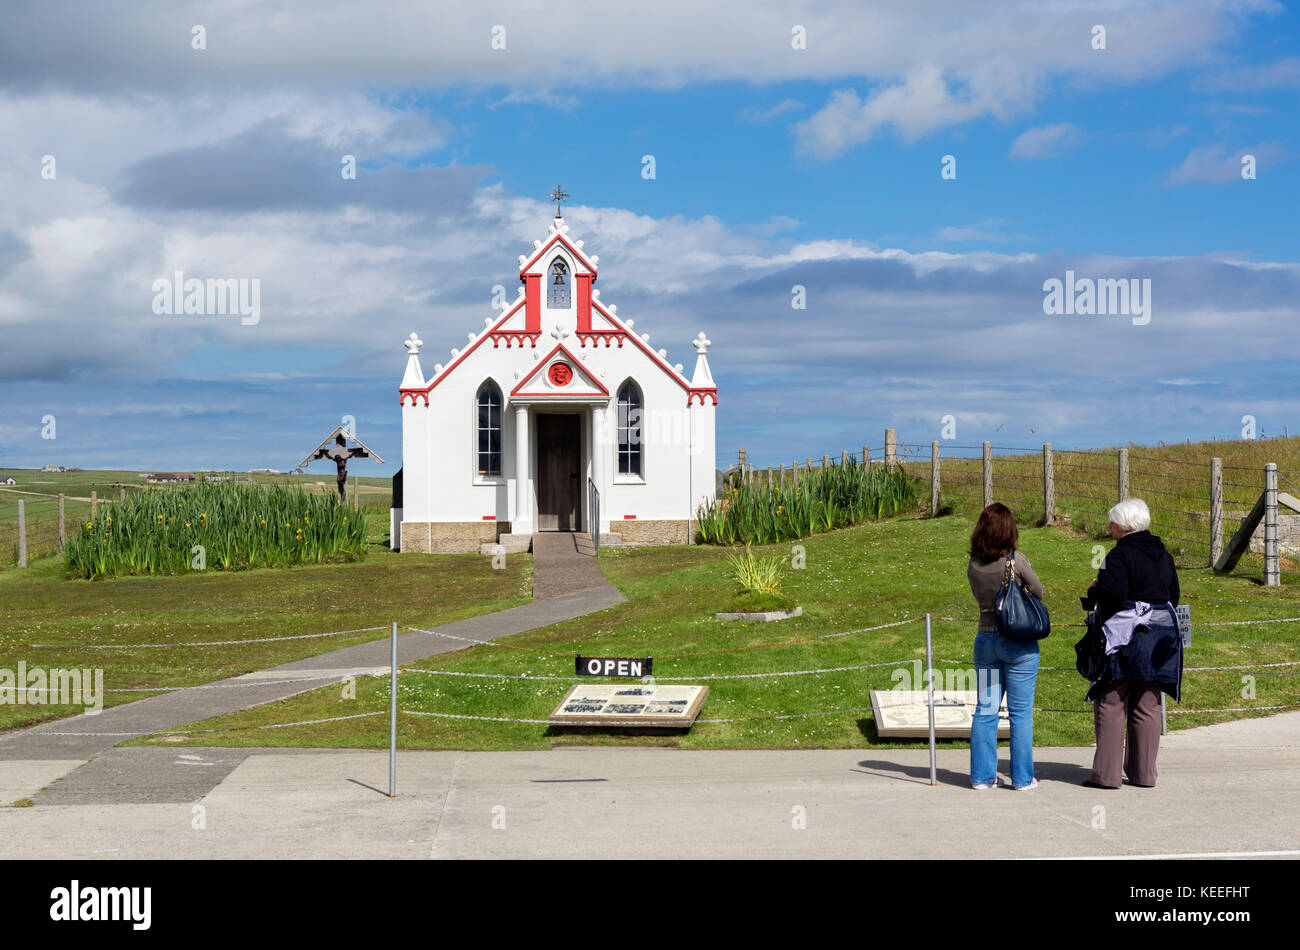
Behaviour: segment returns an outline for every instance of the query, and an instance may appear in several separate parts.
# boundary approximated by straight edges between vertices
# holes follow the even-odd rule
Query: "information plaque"
[[[929,738],[929,716],[927,706],[927,690],[871,690],[870,698],[878,735],[882,737],[917,738]],[[969,738],[973,714],[977,704],[975,691],[934,690],[935,738]],[[1005,696],[999,711],[998,738],[1006,738],[1011,734]]]
[[[708,686],[694,686],[645,684],[580,684],[572,687],[548,719],[551,724],[581,726],[631,726],[689,728],[694,722],[708,694]]]

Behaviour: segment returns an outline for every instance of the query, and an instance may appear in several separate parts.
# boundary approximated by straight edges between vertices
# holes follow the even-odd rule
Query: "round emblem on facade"
[[[556,362],[550,366],[548,373],[548,377],[551,383],[557,386],[565,386],[573,379],[573,372],[571,367],[565,362]]]

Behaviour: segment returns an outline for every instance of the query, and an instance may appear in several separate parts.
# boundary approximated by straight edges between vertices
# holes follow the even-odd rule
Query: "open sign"
[[[581,676],[600,676],[641,677],[651,675],[653,658],[584,657],[578,654],[575,658],[575,673]]]

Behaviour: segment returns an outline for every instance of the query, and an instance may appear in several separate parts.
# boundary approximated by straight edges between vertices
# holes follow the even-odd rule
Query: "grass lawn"
[[[64,579],[61,557],[37,559],[28,569],[0,571],[0,667],[14,669],[19,661],[47,668],[103,668],[105,689],[194,685],[251,671],[385,636],[385,630],[331,637],[214,647],[186,647],[189,643],[298,635],[384,626],[392,622],[419,625],[442,623],[531,601],[531,556],[508,557],[505,570],[493,570],[489,558],[472,555],[396,555],[374,544],[362,562],[165,577],[129,577],[93,582]],[[0,728],[12,728],[67,715],[68,707],[0,704]],[[22,645],[35,644],[176,644],[162,648],[112,649],[42,649]],[[106,693],[105,706],[143,698],[146,693]]]
[[[965,576],[968,519],[953,517],[926,519],[909,517],[816,535],[804,541],[806,568],[786,572],[785,592],[804,609],[804,616],[771,624],[714,621],[711,616],[737,593],[725,572],[726,549],[702,546],[604,550],[601,567],[629,602],[580,619],[509,638],[507,646],[478,646],[404,667],[399,686],[401,709],[429,713],[544,720],[568,688],[574,655],[655,656],[655,676],[709,684],[711,691],[700,718],[735,722],[700,722],[685,735],[661,736],[553,729],[544,723],[510,723],[407,715],[399,717],[399,740],[404,748],[538,749],[560,744],[674,745],[684,748],[840,748],[917,744],[877,739],[869,711],[868,689],[893,687],[897,670],[924,656],[924,629],[919,622],[835,638],[821,636],[933,614],[935,655],[968,666],[975,626],[975,612]],[[1043,647],[1043,665],[1068,669],[1040,673],[1036,706],[1068,710],[1036,714],[1035,738],[1038,745],[1089,744],[1092,740],[1091,710],[1082,700],[1087,685],[1073,670],[1073,646],[1082,617],[1077,598],[1094,574],[1092,540],[1061,528],[1023,528],[1020,544],[1048,588],[1047,603],[1058,626]],[[1245,560],[1235,574],[1220,578],[1205,568],[1181,571],[1184,600],[1192,605],[1194,631],[1187,666],[1246,666],[1300,660],[1300,624],[1197,628],[1199,622],[1300,616],[1300,610],[1260,609],[1300,602],[1299,577],[1287,575],[1281,588],[1263,588],[1258,563]],[[385,747],[388,733],[387,715],[287,728],[257,729],[263,725],[376,712],[387,709],[387,677],[360,681],[351,700],[336,685],[191,726],[221,732],[143,740],[218,745]],[[1186,673],[1184,709],[1300,704],[1299,666],[1257,676],[1255,698],[1243,699],[1240,672]],[[884,668],[801,675],[708,680],[704,676],[811,670],[895,662]],[[557,677],[553,680],[437,676],[416,669]],[[1170,715],[1172,729],[1225,720],[1236,714]],[[754,549],[790,555],[792,544]],[[1215,606],[1213,600],[1244,602],[1250,606]],[[1282,645],[1246,645],[1223,637]]]

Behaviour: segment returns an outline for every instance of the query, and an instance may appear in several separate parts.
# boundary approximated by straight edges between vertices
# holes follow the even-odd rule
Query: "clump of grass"
[[[339,504],[336,497],[310,493],[296,487],[207,481],[173,488],[154,488],[133,495],[83,523],[81,534],[68,537],[64,560],[69,576],[88,579],[122,575],[180,574],[208,570],[226,571],[361,559],[365,553],[366,515]]]
[[[807,472],[779,487],[743,481],[709,504],[701,507],[697,515],[698,538],[704,543],[727,544],[766,544],[803,538],[818,533],[893,516],[916,505],[920,483],[899,467],[864,466],[852,459],[846,464],[838,464]]]
[[[753,594],[774,595],[779,593],[782,579],[781,574],[782,557],[777,555],[761,558],[756,555],[746,546],[744,553],[732,552],[727,555],[727,562],[731,569],[732,576],[745,593]]]

